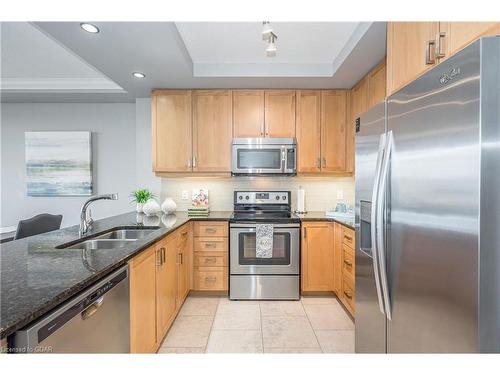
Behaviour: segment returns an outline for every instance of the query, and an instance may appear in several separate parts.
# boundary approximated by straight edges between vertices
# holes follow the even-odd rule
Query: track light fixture
[[[276,46],[277,35],[274,32],[274,30],[272,26],[269,21],[264,21],[263,23],[262,36],[263,40],[267,42],[268,44],[267,48],[266,49],[266,54],[268,57],[272,57],[276,56],[277,47]]]

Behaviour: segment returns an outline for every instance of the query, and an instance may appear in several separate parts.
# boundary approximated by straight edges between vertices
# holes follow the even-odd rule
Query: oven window
[[[239,265],[290,265],[290,233],[283,233],[275,232],[273,239],[273,252],[271,258],[256,258],[256,233],[239,233]]]
[[[281,149],[238,149],[237,152],[237,165],[238,169],[281,169]]]

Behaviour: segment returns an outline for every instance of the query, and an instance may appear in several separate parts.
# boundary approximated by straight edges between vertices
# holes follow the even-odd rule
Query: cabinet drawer
[[[194,222],[194,236],[203,237],[228,237],[228,222]]]
[[[343,280],[342,289],[342,294],[341,299],[345,304],[348,310],[354,315],[355,307],[355,292],[354,283],[351,282],[348,277],[344,276]]]
[[[353,249],[354,249],[355,241],[355,234],[354,230],[351,229],[344,226],[342,226],[342,241],[344,245],[348,246]]]
[[[209,251],[228,252],[228,238],[218,238],[194,237],[194,251]]]
[[[213,290],[215,291],[226,290],[228,289],[228,267],[197,267],[194,271],[194,290]]]
[[[223,267],[228,266],[228,254],[222,254],[219,252],[210,252],[196,252],[194,256],[194,267]]]
[[[352,256],[351,251],[345,251],[344,249],[343,257],[342,274],[347,278],[353,283],[354,283],[355,277],[355,259],[353,255]]]

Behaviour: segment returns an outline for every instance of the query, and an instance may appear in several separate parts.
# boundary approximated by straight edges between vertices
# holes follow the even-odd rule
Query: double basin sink
[[[136,241],[145,237],[159,229],[159,227],[152,227],[142,228],[115,229],[100,235],[87,239],[86,240],[68,245],[64,244],[58,247],[59,248],[92,250],[103,249],[111,249],[120,248],[128,245],[132,242]]]

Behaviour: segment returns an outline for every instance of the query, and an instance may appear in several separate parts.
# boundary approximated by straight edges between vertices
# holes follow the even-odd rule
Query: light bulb
[[[81,23],[80,26],[83,30],[89,33],[93,33],[94,34],[99,33],[99,31],[100,31],[98,27],[92,24],[88,23]]]

